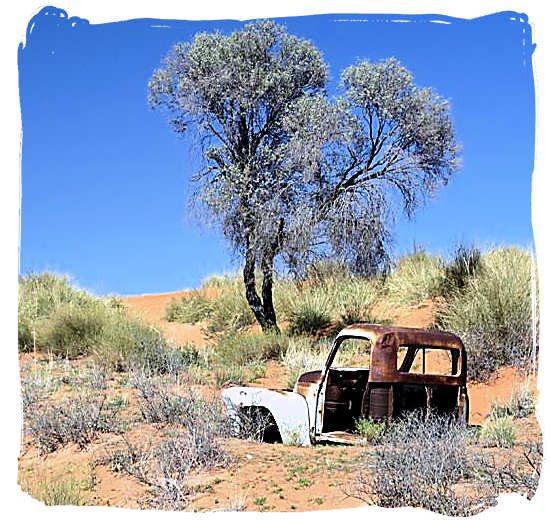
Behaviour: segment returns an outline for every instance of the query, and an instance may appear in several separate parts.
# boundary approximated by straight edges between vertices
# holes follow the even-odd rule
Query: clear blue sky
[[[196,32],[218,30],[227,34],[242,27],[243,21],[196,22],[167,20],[134,20],[95,26],[51,7],[30,22],[25,47],[19,50],[20,91],[23,132],[20,272],[50,270],[71,274],[80,285],[99,293],[135,294],[165,292],[198,285],[207,274],[232,270],[235,266],[221,236],[186,219],[190,177],[199,159],[191,155],[187,142],[174,134],[161,113],[150,110],[146,101],[148,79],[174,42],[190,40]],[[434,252],[447,253],[458,241],[475,242],[483,246],[493,244],[532,245],[531,183],[534,155],[535,109],[530,26],[516,13],[508,12],[468,21],[438,17],[383,15],[328,15],[277,19],[287,25],[289,31],[314,41],[331,67],[333,94],[341,69],[361,58],[377,60],[394,55],[412,72],[418,85],[433,87],[450,101],[458,137],[463,147],[463,168],[411,223],[401,219],[396,226],[395,255],[408,251],[415,242]],[[434,18],[448,23],[432,23]]]

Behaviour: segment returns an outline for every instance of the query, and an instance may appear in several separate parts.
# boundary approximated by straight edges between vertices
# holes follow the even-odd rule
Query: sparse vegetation
[[[524,418],[535,412],[536,404],[535,396],[533,392],[529,390],[526,386],[522,386],[521,388],[515,389],[509,401],[504,403],[494,402],[491,406],[490,418],[498,418],[508,416],[515,418]]]
[[[373,451],[365,454],[367,474],[362,474],[357,481],[357,495],[365,501],[386,507],[414,506],[428,509],[445,515],[462,516],[473,515],[494,502],[488,491],[478,487],[474,496],[460,495],[455,491],[455,486],[468,472],[470,463],[466,443],[466,430],[464,426],[447,417],[433,416],[424,420],[419,414],[413,413],[396,423],[385,433],[381,444],[375,446]]]
[[[118,432],[119,426],[116,420],[116,410],[106,411],[104,398],[78,398],[67,399],[58,405],[54,405],[46,407],[27,407],[27,429],[42,453],[49,453],[70,442],[76,443],[82,449],[102,432]]]
[[[197,383],[219,387],[252,383],[277,361],[289,370],[288,387],[293,387],[300,373],[323,368],[331,343],[330,336],[342,326],[356,322],[384,322],[372,315],[376,303],[389,297],[393,273],[386,279],[357,277],[329,266],[315,278],[299,282],[288,279],[274,279],[275,308],[289,329],[279,334],[258,334],[246,330],[248,308],[239,278],[231,275],[206,280],[202,286],[223,295],[223,307],[207,292],[193,297],[198,308],[187,309],[175,320],[204,321],[216,342],[207,346],[175,346],[148,324],[129,317],[120,299],[95,297],[71,286],[69,279],[50,274],[20,279],[26,286],[20,295],[19,350],[32,351],[33,334],[36,330],[38,351],[51,353],[49,362],[41,358],[22,369],[22,396],[26,439],[45,455],[71,442],[82,449],[106,432],[121,433],[126,445],[111,452],[105,461],[113,471],[132,475],[149,488],[151,506],[163,509],[184,509],[199,488],[188,478],[203,469],[229,466],[232,460],[223,444],[228,435],[255,441],[280,439],[274,421],[264,410],[240,411],[236,431],[220,403],[193,392],[181,392],[179,386]],[[383,506],[413,505],[452,515],[471,515],[493,504],[497,492],[519,492],[531,498],[536,490],[542,457],[541,444],[527,444],[518,437],[518,421],[534,413],[535,397],[526,387],[518,387],[507,402],[495,402],[484,426],[474,438],[451,420],[431,418],[422,427],[412,418],[386,424],[359,417],[355,431],[373,446],[364,457],[364,472],[353,495]],[[473,369],[469,377],[484,378],[500,365],[511,363],[521,368],[530,356],[530,258],[522,249],[499,249],[481,254],[474,248],[459,247],[449,262],[432,257],[433,277],[421,275],[432,295],[443,297],[438,306],[437,326],[457,332],[465,342]],[[22,486],[47,504],[85,504],[88,500],[81,482],[72,480]],[[336,457],[323,456],[323,465],[332,472],[356,473],[361,459],[345,459],[343,451]],[[152,442],[135,444],[124,433],[144,425],[156,425]],[[289,477],[295,490],[305,489],[318,479],[305,471]],[[359,362],[353,346],[339,353],[338,366],[347,367]],[[408,281],[396,303],[418,303],[418,295],[403,296],[415,283]],[[309,307],[322,316],[321,322],[298,313]],[[309,503],[320,505],[324,500],[311,497]],[[465,331],[458,329],[448,321],[452,317]],[[125,386],[124,394],[111,392],[119,386]],[[499,277],[516,286],[505,288]],[[263,503],[258,509],[277,508]],[[83,354],[92,357],[73,360]],[[267,496],[260,489],[257,498]]]

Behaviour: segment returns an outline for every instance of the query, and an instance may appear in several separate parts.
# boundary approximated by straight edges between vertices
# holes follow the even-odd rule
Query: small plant
[[[48,506],[65,505],[72,505],[79,506],[86,505],[86,501],[82,495],[82,484],[71,477],[66,478],[62,477],[54,479],[44,479],[37,482],[25,482],[21,483],[22,489],[28,492],[34,497]]]
[[[408,305],[419,303],[425,300],[439,295],[441,286],[444,276],[443,262],[440,258],[429,254],[420,248],[416,248],[410,255],[404,256],[399,260],[396,267],[388,278],[386,284],[389,299],[397,304]]]
[[[105,399],[94,399],[77,398],[66,400],[59,405],[42,408],[30,408],[28,414],[28,430],[35,440],[41,453],[54,452],[57,448],[70,442],[76,443],[82,449],[102,432],[119,432],[119,427],[115,419],[116,412],[105,413]]]
[[[534,394],[527,387],[523,387],[514,391],[509,401],[504,403],[494,402],[491,407],[490,417],[494,419],[507,416],[511,416],[514,418],[524,418],[535,412],[536,406],[536,402]]]
[[[178,300],[174,299],[167,305],[165,319],[170,322],[193,323],[208,319],[211,315],[213,305],[211,301],[203,295],[197,292],[193,292],[190,296],[185,296]]]
[[[228,366],[242,366],[256,362],[264,362],[273,359],[278,359],[285,353],[288,345],[288,337],[284,334],[244,334],[230,333],[220,339],[215,348],[215,354],[219,363]]]
[[[386,422],[377,422],[371,419],[362,417],[355,421],[355,425],[356,431],[361,438],[365,439],[367,442],[372,443],[377,441],[382,435],[386,427]]]
[[[267,498],[265,497],[256,497],[254,500],[254,504],[258,506],[262,506],[266,504]]]
[[[328,296],[319,292],[310,292],[302,295],[291,312],[290,315],[288,331],[292,335],[314,335],[327,328],[331,324],[330,301]]]
[[[487,446],[505,448],[511,448],[515,446],[516,440],[516,427],[513,422],[512,417],[508,416],[501,416],[487,422],[483,425],[480,434],[480,441]]]

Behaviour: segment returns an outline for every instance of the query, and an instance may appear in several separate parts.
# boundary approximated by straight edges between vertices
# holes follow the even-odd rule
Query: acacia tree
[[[385,262],[393,216],[400,206],[409,217],[426,196],[433,193],[456,168],[457,148],[447,103],[429,90],[415,87],[409,72],[393,59],[374,65],[364,61],[345,69],[341,79],[342,96],[329,101],[326,94],[327,68],[319,51],[309,42],[287,33],[284,27],[269,20],[251,23],[230,35],[200,33],[190,42],[175,45],[149,83],[150,106],[166,109],[175,132],[191,131],[200,139],[205,166],[194,177],[196,198],[222,228],[233,249],[244,257],[243,277],[247,301],[263,330],[278,329],[271,291],[276,257],[298,274],[311,262],[325,255],[343,260],[359,273],[370,273]],[[256,272],[261,271],[261,297],[257,289]]]

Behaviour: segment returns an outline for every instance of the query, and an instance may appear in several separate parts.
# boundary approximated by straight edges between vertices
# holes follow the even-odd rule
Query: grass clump
[[[46,506],[67,505],[83,506],[88,503],[82,494],[82,483],[73,477],[60,477],[53,479],[45,479],[33,482],[24,481],[21,485],[23,490],[29,493],[33,497],[44,503]]]
[[[378,441],[384,433],[386,426],[386,422],[378,422],[371,419],[362,417],[355,420],[355,429],[358,435],[362,438],[371,443]]]
[[[348,275],[326,280],[320,283],[307,288],[288,288],[291,296],[284,299],[283,316],[289,320],[289,332],[294,335],[314,335],[322,332],[330,326],[334,325],[341,328],[353,323],[378,323],[385,322],[372,315],[372,308],[381,295],[382,285],[378,279],[357,277]]]
[[[19,277],[19,349],[29,351],[33,346],[33,331],[35,331],[37,348],[53,355],[73,358],[83,355],[94,355],[102,365],[112,367],[118,370],[127,370],[137,365],[157,374],[180,371],[191,363],[196,354],[190,353],[189,349],[177,350],[157,331],[140,320],[128,316],[124,307],[116,297],[99,298],[73,287],[69,279],[49,272]]]
[[[455,250],[452,259],[444,264],[444,272],[439,293],[443,296],[447,297],[458,291],[462,291],[467,285],[469,280],[473,277],[480,274],[482,269],[481,256],[481,251],[476,247],[459,244]]]
[[[279,359],[285,352],[288,346],[289,339],[287,335],[270,333],[260,334],[244,334],[230,333],[219,340],[214,350],[218,363],[225,366],[243,366],[255,362],[263,362],[274,359]]]
[[[280,360],[283,364],[290,372],[287,384],[287,388],[293,388],[298,377],[305,372],[319,370],[323,369],[329,352],[330,344],[329,340],[320,340],[315,342],[308,338],[303,337],[301,338],[292,338],[289,342],[288,347]]]
[[[330,305],[329,297],[323,293],[317,292],[308,292],[303,295],[293,307],[290,316],[288,330],[291,335],[313,335],[327,328],[331,324]]]
[[[531,361],[533,342],[532,305],[531,300],[531,259],[528,252],[519,248],[501,248],[490,251],[481,256],[481,268],[474,277],[469,277],[462,291],[455,291],[448,300],[445,308],[438,313],[437,320],[438,327],[456,332],[462,339],[468,350],[468,372],[471,379],[484,380],[501,365],[524,367]]]
[[[166,310],[165,319],[170,322],[190,323],[194,323],[208,319],[211,315],[213,306],[211,301],[202,294],[195,292],[189,296],[183,297],[180,300],[174,299],[167,305]]]
[[[517,430],[515,425],[511,416],[501,416],[490,420],[483,425],[480,434],[479,438],[482,444],[490,447],[511,448],[515,446],[516,442],[516,436]]]
[[[423,301],[440,295],[441,291],[441,287],[444,279],[444,264],[441,258],[429,254],[421,249],[415,249],[412,254],[401,257],[394,269],[387,279],[386,284],[387,295],[390,300],[396,304],[407,305],[419,303]]]

